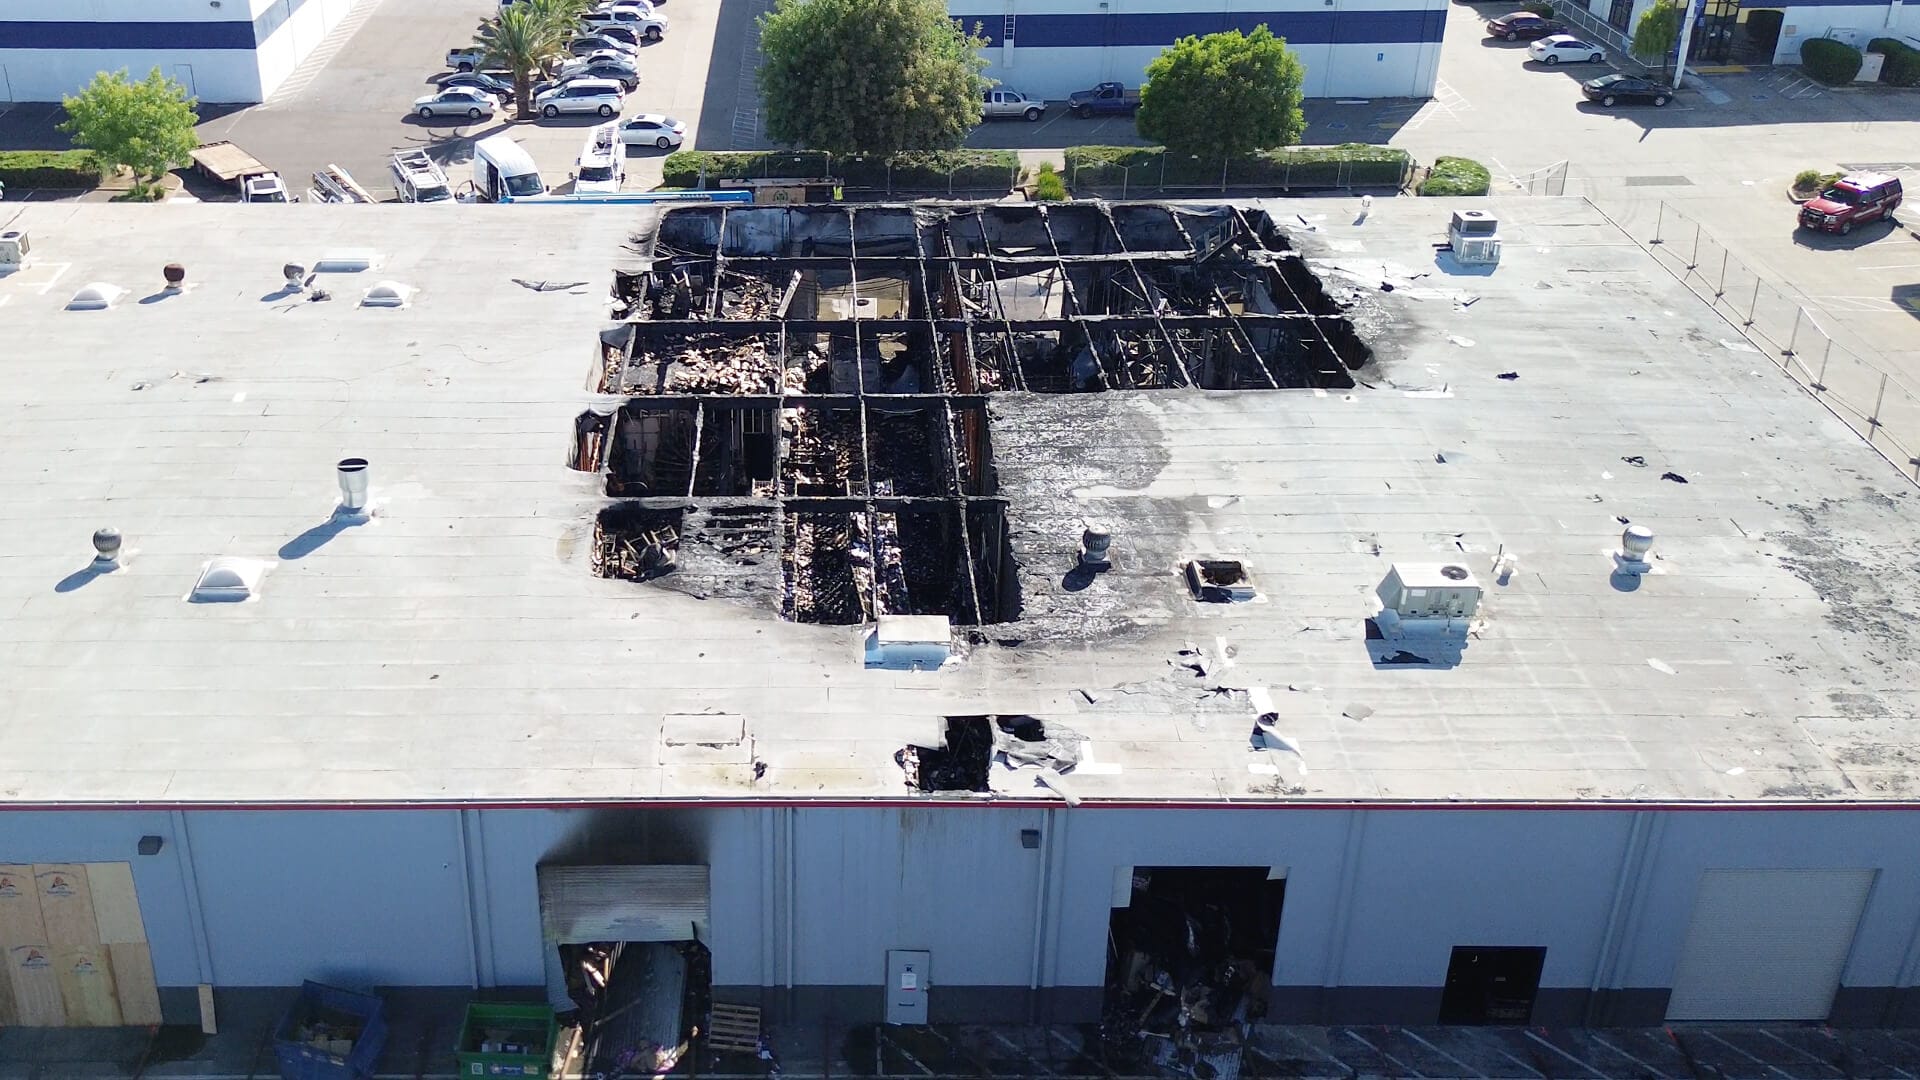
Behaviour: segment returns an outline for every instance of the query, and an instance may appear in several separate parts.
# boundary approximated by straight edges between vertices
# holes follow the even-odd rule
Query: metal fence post
[[[1654,237],[1650,240],[1650,245],[1658,245],[1663,243],[1662,235],[1662,231],[1664,216],[1664,201],[1661,201],[1658,205],[1656,225]]]
[[[1725,296],[1725,290],[1726,273],[1729,260],[1729,252],[1723,247],[1723,258],[1719,281],[1715,295],[1716,300]]]
[[[1782,355],[1786,357],[1794,356],[1797,342],[1797,335],[1804,312],[1804,308],[1796,306],[1796,315],[1794,324],[1790,334],[1790,338],[1787,348],[1782,351]]]
[[[1757,300],[1761,285],[1761,280],[1756,273],[1755,284],[1746,320],[1743,325],[1751,328],[1755,322],[1755,313],[1757,309]]]
[[[1889,376],[1883,372],[1873,412],[1868,418],[1868,423],[1872,428],[1877,429],[1882,425],[1878,415],[1881,409]]]
[[[1227,188],[1228,170],[1228,158],[1223,154],[1223,163],[1220,190],[1224,194]]]
[[[1696,233],[1688,263],[1686,269],[1690,271],[1696,269],[1698,264],[1697,259],[1699,243],[1702,230],[1699,225],[1695,222],[1695,229]]]
[[[1820,369],[1812,388],[1818,391],[1824,392],[1828,389],[1825,383],[1825,376],[1833,343],[1830,336],[1827,340]]]

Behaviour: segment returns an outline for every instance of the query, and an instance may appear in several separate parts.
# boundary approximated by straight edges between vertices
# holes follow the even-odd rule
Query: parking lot
[[[511,113],[470,123],[463,118],[422,119],[413,114],[412,102],[435,89],[434,80],[445,74],[447,49],[470,42],[481,21],[497,9],[496,0],[364,0],[353,16],[264,104],[234,111],[201,124],[202,140],[230,139],[285,175],[294,191],[304,189],[311,172],[337,163],[377,195],[392,188],[386,164],[394,150],[422,148],[444,163],[456,181],[467,179],[472,141],[506,130],[529,150],[550,183],[564,180],[590,128],[603,120],[588,114],[515,122]],[[698,128],[718,9],[713,0],[670,0],[662,8],[672,22],[665,40],[639,50],[640,85],[627,99],[624,115],[664,112]],[[635,147],[629,157],[627,187],[639,190],[657,185],[662,150]]]

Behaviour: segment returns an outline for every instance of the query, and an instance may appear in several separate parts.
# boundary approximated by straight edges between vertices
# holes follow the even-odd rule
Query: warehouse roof
[[[1033,716],[1080,757],[1064,778],[995,764],[985,783],[1002,798],[1113,800],[1897,800],[1911,798],[1920,739],[1920,588],[1911,487],[1583,201],[1501,200],[1506,259],[1490,274],[1435,261],[1445,213],[1430,200],[1384,201],[1358,226],[1345,201],[1287,201],[1290,237],[1373,348],[1354,388],[985,393],[994,482],[938,508],[901,501],[898,517],[1001,508],[1019,586],[957,635],[957,659],[930,672],[863,663],[867,627],[782,619],[781,550],[693,552],[712,509],[678,519],[681,571],[643,582],[606,577],[608,475],[578,468],[582,411],[626,400],[603,395],[610,278],[647,251],[648,211],[594,207],[275,207],[28,205],[0,224],[32,236],[35,264],[0,280],[7,351],[0,447],[0,800],[18,803],[911,798],[902,747],[940,748],[948,716]],[[1376,587],[1394,566],[1465,566],[1485,594],[1455,630],[1377,619]],[[1199,599],[1187,562],[1241,562],[1252,601]],[[337,515],[336,461],[367,458],[369,515]],[[197,578],[217,559],[252,594],[242,602],[190,602]],[[1616,573],[1627,522],[1654,530],[1648,575]],[[1107,570],[1076,567],[1088,518],[1113,537]],[[121,569],[98,573],[91,537],[102,526],[122,532]],[[822,506],[774,499],[770,528],[790,532]],[[328,301],[282,285],[286,262],[316,268]],[[126,290],[101,311],[67,307],[93,281]],[[832,394],[781,410],[790,437]],[[168,262],[186,267],[184,290],[161,290]],[[380,280],[403,307],[362,304]],[[898,414],[867,402],[875,431]]]

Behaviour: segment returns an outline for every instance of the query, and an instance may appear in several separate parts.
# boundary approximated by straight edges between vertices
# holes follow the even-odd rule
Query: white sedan
[[[1541,38],[1528,45],[1529,59],[1553,65],[1563,62],[1605,62],[1605,52],[1600,46],[1574,36],[1565,34],[1557,34]]]
[[[683,144],[687,128],[686,122],[658,114],[643,114],[622,122],[619,131],[621,140],[628,145],[651,145],[661,149],[671,149]]]
[[[429,119],[439,116],[464,116],[473,120],[493,116],[501,107],[497,99],[481,90],[471,87],[451,87],[414,100],[414,110],[422,119]]]

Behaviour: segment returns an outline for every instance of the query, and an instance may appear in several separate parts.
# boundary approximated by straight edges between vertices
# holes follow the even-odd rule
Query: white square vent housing
[[[1384,612],[1390,612],[1401,620],[1440,620],[1471,619],[1476,613],[1484,589],[1466,565],[1455,563],[1420,563],[1416,564],[1394,564],[1376,590]]]

